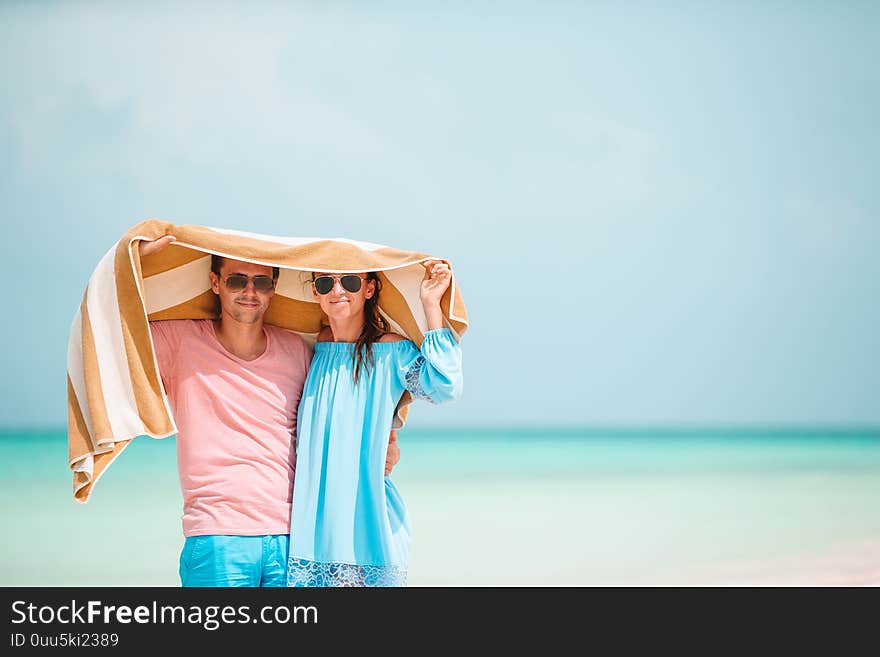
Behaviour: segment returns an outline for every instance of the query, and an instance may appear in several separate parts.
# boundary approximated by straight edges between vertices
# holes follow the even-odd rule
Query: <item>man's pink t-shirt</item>
[[[183,498],[183,534],[189,536],[212,534],[246,535],[289,534],[295,457],[294,446],[297,411],[312,353],[300,336],[276,327],[263,325],[268,344],[263,354],[250,362],[237,357],[220,345],[211,320],[168,320],[149,323],[160,372],[178,428],[177,439],[178,468]]]

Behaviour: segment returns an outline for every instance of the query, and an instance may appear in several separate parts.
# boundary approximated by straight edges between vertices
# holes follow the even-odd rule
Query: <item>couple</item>
[[[461,351],[452,333],[444,324],[439,301],[451,282],[450,266],[440,261],[428,261],[419,293],[428,326],[421,348],[389,330],[377,307],[381,284],[374,272],[342,275],[312,272],[312,291],[330,324],[319,333],[313,355],[299,335],[262,323],[278,279],[279,269],[213,255],[210,280],[220,308],[219,320],[171,320],[150,322],[157,363],[178,428],[177,443],[185,541],[179,562],[182,586],[338,586],[405,585],[411,535],[405,505],[387,474],[399,458],[391,419],[403,392],[435,403],[459,398],[461,387]],[[141,258],[157,252],[175,241],[171,235],[139,245]]]

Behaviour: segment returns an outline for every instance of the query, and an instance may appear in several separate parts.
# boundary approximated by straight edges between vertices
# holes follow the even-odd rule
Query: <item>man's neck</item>
[[[267,340],[263,330],[263,320],[253,323],[243,323],[231,318],[227,318],[223,320],[214,320],[215,333],[222,346],[231,353],[244,360],[253,360],[262,355],[267,347]]]

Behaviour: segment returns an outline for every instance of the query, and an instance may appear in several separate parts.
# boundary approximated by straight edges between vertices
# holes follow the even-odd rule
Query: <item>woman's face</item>
[[[321,308],[328,317],[340,320],[345,320],[362,315],[366,299],[373,297],[375,293],[375,281],[367,279],[367,273],[347,274],[333,274],[321,272],[314,272],[313,293]],[[357,286],[356,292],[351,290]]]

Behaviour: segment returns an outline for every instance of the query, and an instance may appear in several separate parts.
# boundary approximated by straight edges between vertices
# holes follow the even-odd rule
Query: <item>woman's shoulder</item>
[[[385,333],[375,340],[375,343],[395,343],[409,340],[406,337],[392,332]],[[330,326],[325,326],[318,334],[316,338],[316,342],[326,342],[333,341],[333,333]]]
[[[387,343],[404,341],[409,339],[405,337],[395,333],[384,333],[376,342],[383,343]]]

